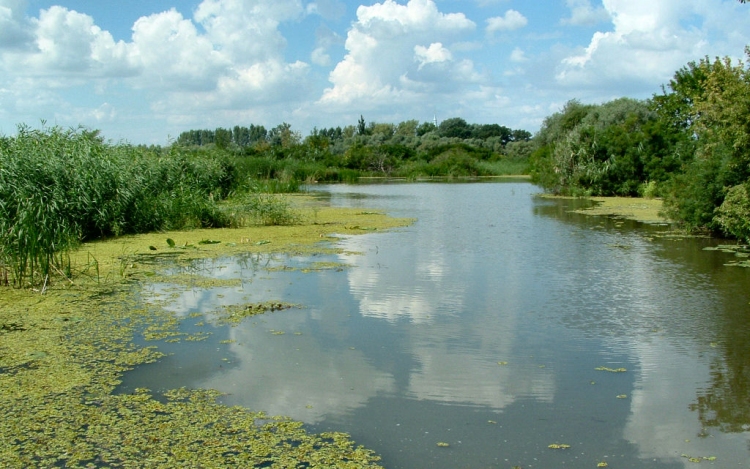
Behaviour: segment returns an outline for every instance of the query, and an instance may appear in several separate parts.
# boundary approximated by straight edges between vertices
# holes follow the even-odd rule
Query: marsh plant
[[[21,125],[15,137],[0,137],[0,269],[3,277],[16,286],[43,283],[53,273],[70,274],[70,265],[65,266],[66,253],[82,241],[110,236],[159,230],[201,227],[227,226],[231,221],[216,203],[229,193],[231,180],[225,164],[217,158],[194,158],[175,147],[165,153],[125,144],[108,144],[96,132],[83,129],[63,129],[58,127],[34,129]]]
[[[269,192],[265,189],[264,185],[260,183],[252,181],[249,185],[249,189],[244,193],[235,197],[239,205],[238,215],[236,215],[234,220],[237,225],[243,225],[254,224],[267,226],[288,225],[297,224],[300,220],[300,216],[292,208],[287,198],[282,195]]]

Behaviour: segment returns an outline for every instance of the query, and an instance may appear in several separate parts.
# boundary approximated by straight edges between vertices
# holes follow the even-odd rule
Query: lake
[[[169,356],[125,374],[122,392],[141,387],[160,390],[184,386],[218,389],[226,394],[221,401],[305,421],[311,431],[347,431],[358,442],[379,453],[386,468],[584,468],[606,463],[613,468],[675,468],[703,466],[747,468],[750,460],[750,269],[724,266],[737,258],[731,253],[703,249],[721,244],[722,240],[673,238],[668,227],[569,213],[580,201],[535,198],[540,188],[523,181],[491,183],[430,183],[314,186],[310,190],[333,205],[383,210],[393,216],[417,218],[411,227],[339,239],[344,254],[308,257],[248,255],[243,257],[199,262],[192,273],[222,279],[241,278],[240,286],[176,289],[173,285],[153,284],[140,293],[145,298],[166,298],[169,309],[182,317],[185,331],[213,333],[202,342],[158,343]],[[273,300],[301,306],[250,318],[235,327],[212,325],[200,315],[224,305]]]

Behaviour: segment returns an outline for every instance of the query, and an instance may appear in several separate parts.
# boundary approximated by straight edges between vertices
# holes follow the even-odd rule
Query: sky
[[[586,103],[598,103],[625,96],[644,100],[656,94],[682,66],[705,57],[745,58],[744,47],[750,44],[750,5],[733,0],[391,0],[369,1],[331,0],[127,0],[0,0],[0,135],[14,135],[18,125],[98,128],[107,140],[166,145],[187,130],[256,125],[272,128],[286,121],[304,137],[315,128],[356,125],[361,115],[367,122],[395,123],[415,119],[421,122],[460,117],[471,123],[500,125],[536,132],[545,118],[574,98]]]

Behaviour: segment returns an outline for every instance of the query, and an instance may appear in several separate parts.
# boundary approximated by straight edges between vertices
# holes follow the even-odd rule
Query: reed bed
[[[15,137],[0,137],[0,281],[18,286],[45,284],[53,273],[70,274],[65,262],[68,252],[82,241],[110,236],[159,230],[231,225],[227,215],[216,203],[227,196],[234,182],[231,167],[219,158],[194,157],[175,147],[162,151],[122,144],[108,144],[94,132],[83,129],[63,129],[58,127],[38,129],[20,126]]]

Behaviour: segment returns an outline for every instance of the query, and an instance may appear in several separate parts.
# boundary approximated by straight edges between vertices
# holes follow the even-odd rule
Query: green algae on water
[[[216,402],[219,392],[207,390],[172,390],[161,396],[144,389],[125,395],[114,394],[124,372],[163,357],[158,348],[137,346],[133,341],[137,334],[151,341],[205,340],[211,334],[204,332],[190,335],[179,332],[180,320],[164,308],[171,293],[143,304],[134,293],[145,284],[170,281],[203,287],[214,286],[216,281],[188,275],[170,278],[165,267],[188,266],[196,260],[257,253],[337,253],[334,233],[353,233],[344,227],[358,225],[384,229],[407,225],[411,221],[394,219],[375,213],[365,215],[359,210],[319,208],[313,220],[293,226],[203,230],[136,235],[85,244],[71,256],[71,280],[53,279],[41,295],[39,291],[0,288],[0,429],[0,467],[166,467],[190,466],[209,468],[240,467],[307,467],[378,468],[379,457],[372,451],[355,444],[346,433],[310,434],[299,423],[283,417],[272,417],[240,407],[228,407]],[[259,312],[260,306],[224,310],[224,319],[228,324]],[[213,244],[200,244],[201,240],[221,241]]]

